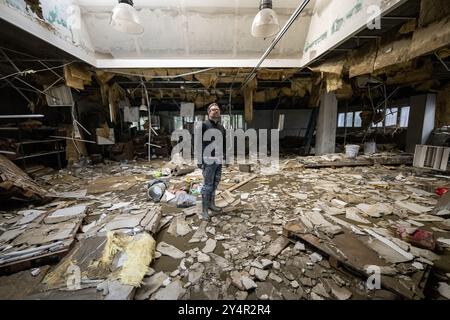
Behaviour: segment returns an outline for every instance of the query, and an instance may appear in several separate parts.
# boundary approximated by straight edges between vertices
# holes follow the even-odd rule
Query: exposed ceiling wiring
[[[164,76],[163,75],[157,76],[145,76],[145,78],[154,79],[159,79],[157,78],[164,79],[170,79],[187,76],[205,72],[210,71],[215,69],[217,68],[206,68],[208,69],[204,69],[186,73],[176,75],[172,75]],[[132,76],[140,77],[144,75],[120,71],[112,69],[106,69],[105,71],[118,74]]]

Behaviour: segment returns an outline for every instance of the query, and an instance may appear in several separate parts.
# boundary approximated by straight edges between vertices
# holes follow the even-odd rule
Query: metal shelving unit
[[[16,123],[16,127],[0,127],[0,131],[14,131],[18,133],[18,141],[16,145],[15,155],[19,156],[10,160],[15,161],[22,161],[23,167],[26,168],[26,160],[29,159],[42,157],[52,155],[57,155],[58,167],[62,169],[62,164],[61,153],[65,153],[65,148],[63,145],[64,139],[55,139],[27,140],[23,140],[23,133],[25,130],[20,127],[18,123],[20,119],[30,119],[43,118],[43,115],[0,115],[0,119],[14,119]],[[53,150],[47,150],[40,152],[26,152],[24,146],[41,145],[49,145],[49,144],[53,146]],[[52,127],[40,127],[38,128],[30,129],[31,132],[48,131],[52,131],[53,133],[58,130],[58,128]],[[6,152],[5,150],[4,154],[15,154],[12,152]]]

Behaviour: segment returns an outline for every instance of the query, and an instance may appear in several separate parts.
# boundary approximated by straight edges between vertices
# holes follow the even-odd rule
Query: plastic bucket
[[[355,158],[358,154],[360,147],[359,145],[346,145],[345,147],[345,151],[346,157],[351,158]]]
[[[374,142],[366,142],[364,145],[364,154],[367,155],[373,154],[376,153],[376,143]]]

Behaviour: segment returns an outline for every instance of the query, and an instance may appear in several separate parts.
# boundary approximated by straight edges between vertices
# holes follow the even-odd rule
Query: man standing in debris
[[[212,103],[207,109],[208,119],[202,123],[202,162],[197,166],[202,169],[204,179],[202,191],[202,218],[205,220],[209,220],[208,208],[217,213],[221,213],[221,209],[215,205],[215,198],[216,190],[221,178],[222,166],[226,155],[225,148],[226,130],[220,122],[220,109],[217,103]],[[205,154],[205,148],[209,145],[213,144],[215,141],[214,137],[209,141],[204,141],[205,132],[211,129],[219,130],[222,136],[222,145],[214,144],[215,149],[209,154]]]

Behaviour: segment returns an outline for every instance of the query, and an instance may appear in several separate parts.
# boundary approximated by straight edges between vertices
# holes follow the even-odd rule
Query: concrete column
[[[335,93],[326,93],[321,96],[321,101],[316,131],[315,150],[315,155],[322,155],[335,152],[336,129],[337,125],[337,101]]]
[[[428,94],[426,95],[415,96],[411,97],[409,120],[408,125],[406,151],[410,153],[414,153],[416,144],[426,144],[434,128],[435,122],[436,94]]]

